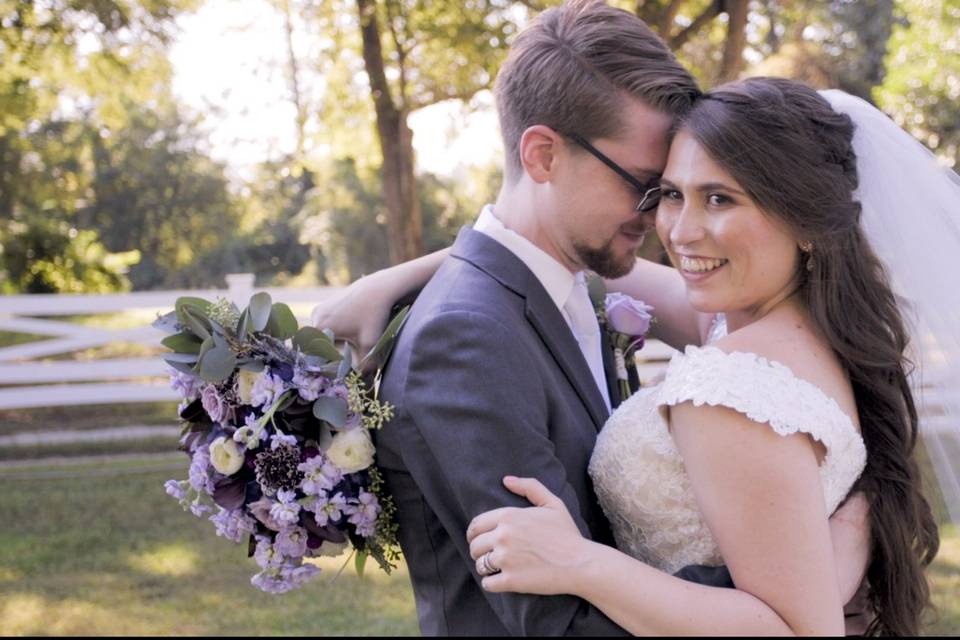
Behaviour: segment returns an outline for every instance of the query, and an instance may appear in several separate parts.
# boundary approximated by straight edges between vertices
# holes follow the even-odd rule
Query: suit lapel
[[[460,231],[451,256],[471,263],[525,299],[525,315],[576,392],[592,419],[597,430],[602,427],[609,415],[606,405],[576,340],[561,313],[537,278],[519,258],[498,242],[481,233],[465,228]]]
[[[527,317],[588,410],[597,430],[601,428],[609,416],[605,403],[576,340],[562,315],[539,282],[532,282],[528,291],[526,309]]]

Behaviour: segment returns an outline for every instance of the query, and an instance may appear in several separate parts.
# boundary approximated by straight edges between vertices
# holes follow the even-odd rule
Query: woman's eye
[[[661,192],[661,199],[664,200],[678,201],[682,200],[682,194],[678,191],[674,189],[668,189],[664,188]]]
[[[722,194],[714,193],[708,195],[707,200],[709,205],[714,206],[721,206],[726,205],[731,203],[732,201],[729,197]]]

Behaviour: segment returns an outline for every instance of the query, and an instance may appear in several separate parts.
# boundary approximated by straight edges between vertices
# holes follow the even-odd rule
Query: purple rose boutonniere
[[[653,307],[622,293],[617,292],[607,293],[601,298],[597,288],[603,284],[598,278],[600,285],[595,285],[594,294],[595,306],[601,328],[606,332],[614,352],[614,359],[622,401],[631,396],[627,366],[627,362],[633,367],[635,354],[644,346],[646,336],[654,319],[651,314]]]

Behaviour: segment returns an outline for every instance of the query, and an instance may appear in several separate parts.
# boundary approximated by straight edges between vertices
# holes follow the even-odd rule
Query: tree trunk
[[[396,264],[422,255],[422,218],[416,188],[412,132],[407,123],[407,111],[403,105],[397,105],[392,98],[385,74],[385,67],[375,0],[357,0],[363,44],[363,55],[376,113],[377,129],[383,160],[382,172],[383,194],[388,213],[388,237],[391,263]]]
[[[748,16],[748,0],[724,0],[724,10],[728,15],[728,31],[725,39],[721,66],[718,77],[718,82],[726,82],[737,78],[743,66],[743,53],[746,42],[746,28]]]

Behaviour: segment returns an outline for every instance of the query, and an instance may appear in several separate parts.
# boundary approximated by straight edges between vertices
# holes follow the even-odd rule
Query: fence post
[[[225,277],[228,287],[228,297],[241,308],[245,307],[253,293],[255,278],[255,274],[249,273],[241,273],[239,274],[227,274]]]

